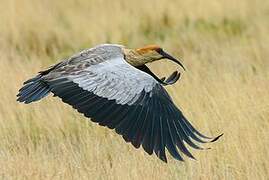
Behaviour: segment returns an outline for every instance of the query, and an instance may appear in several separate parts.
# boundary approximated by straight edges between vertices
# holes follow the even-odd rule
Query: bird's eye
[[[162,54],[163,50],[162,48],[157,48],[156,51],[157,52],[160,54]]]

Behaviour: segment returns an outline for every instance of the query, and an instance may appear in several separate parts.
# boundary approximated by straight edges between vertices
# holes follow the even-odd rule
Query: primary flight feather
[[[91,118],[92,121],[115,130],[119,134],[123,137],[126,142],[131,142],[134,147],[138,148],[142,145],[143,149],[150,155],[154,152],[161,160],[167,162],[165,147],[173,157],[178,160],[183,160],[182,153],[191,158],[194,158],[187,148],[186,144],[196,149],[203,149],[194,143],[194,141],[201,143],[212,142],[218,139],[221,135],[215,138],[210,138],[197,131],[184,116],[174,103],[163,86],[173,84],[180,78],[180,73],[176,71],[171,74],[167,79],[163,78],[159,78],[144,64],[162,59],[168,59],[175,62],[185,69],[181,63],[158,46],[152,45],[137,49],[128,49],[121,45],[109,44],[103,44],[80,52],[61,62],[43,71],[40,71],[38,75],[24,83],[23,87],[19,91],[17,100],[27,104],[41,99],[51,93],[61,98],[62,101],[70,105],[85,116]]]

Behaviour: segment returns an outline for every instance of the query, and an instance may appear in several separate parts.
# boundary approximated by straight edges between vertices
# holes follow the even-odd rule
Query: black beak
[[[158,53],[161,54],[163,57],[164,58],[171,60],[176,63],[179,64],[185,71],[185,68],[181,62],[170,55],[162,50]]]

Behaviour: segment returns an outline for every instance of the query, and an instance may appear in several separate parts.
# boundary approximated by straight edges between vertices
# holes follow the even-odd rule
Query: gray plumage
[[[93,121],[110,128],[115,129],[118,134],[122,135],[126,142],[131,142],[136,149],[142,145],[145,151],[149,154],[155,153],[160,159],[166,162],[165,147],[173,157],[179,160],[183,160],[182,156],[179,150],[189,157],[194,158],[185,145],[184,142],[196,149],[202,149],[193,142],[193,140],[197,141],[201,143],[209,142],[204,139],[211,139],[203,135],[196,130],[187,120],[179,109],[175,105],[166,91],[162,86],[163,79],[159,79],[151,75],[148,70],[143,71],[139,68],[133,66],[126,61],[123,46],[107,44],[85,50],[41,72],[35,77],[25,82],[23,87],[19,90],[18,101],[28,103],[39,100],[47,95],[51,92],[56,96],[61,98],[63,102],[67,103]],[[179,79],[179,74],[174,73],[166,80],[166,84],[174,83]],[[211,141],[218,140],[219,136]]]

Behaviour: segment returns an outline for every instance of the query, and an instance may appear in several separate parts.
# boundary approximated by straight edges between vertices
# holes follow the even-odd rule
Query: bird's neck
[[[143,56],[136,51],[137,50],[127,49],[122,50],[124,51],[125,57],[126,62],[127,62],[133,66],[138,67],[136,66],[140,66],[152,61],[149,57],[147,57]]]

